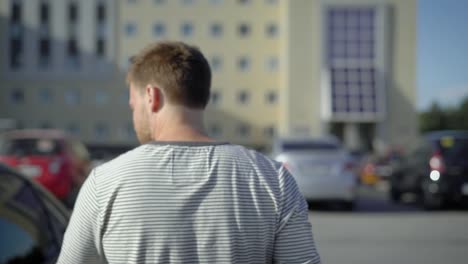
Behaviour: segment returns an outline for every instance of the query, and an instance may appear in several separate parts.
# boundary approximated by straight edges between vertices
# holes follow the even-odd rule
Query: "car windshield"
[[[0,145],[0,155],[25,156],[47,156],[60,154],[62,150],[61,144],[58,140],[46,139],[26,138],[28,139],[11,139],[3,140]]]
[[[445,159],[452,160],[464,160],[468,158],[468,138],[467,138],[444,137],[439,140],[438,140],[437,144],[441,152]]]
[[[308,151],[327,150],[336,150],[340,147],[336,144],[331,143],[327,142],[305,141],[298,141],[296,142],[284,142],[282,145],[282,149],[285,151]]]

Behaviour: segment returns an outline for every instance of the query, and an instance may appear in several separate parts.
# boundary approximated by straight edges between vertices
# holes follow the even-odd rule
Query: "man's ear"
[[[148,84],[145,89],[145,100],[151,111],[152,112],[156,112],[162,107],[163,97],[161,89],[157,86]]]

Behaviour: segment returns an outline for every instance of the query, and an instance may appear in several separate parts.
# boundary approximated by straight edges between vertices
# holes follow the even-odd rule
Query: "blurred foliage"
[[[419,114],[420,131],[424,133],[425,132],[437,130],[468,130],[468,95],[461,102],[458,106],[453,107],[442,107],[438,104],[435,101],[428,110],[423,112]]]

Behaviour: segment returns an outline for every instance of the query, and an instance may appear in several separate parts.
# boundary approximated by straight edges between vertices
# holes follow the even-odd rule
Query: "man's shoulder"
[[[263,168],[267,167],[276,170],[278,172],[282,164],[262,153],[256,150],[246,147],[238,145],[230,145],[226,147],[227,151],[226,152],[235,159],[239,161],[249,162],[249,163],[253,164],[258,167]]]
[[[142,146],[138,146],[126,152],[121,154],[114,158],[96,167],[96,170],[101,171],[101,172],[109,170],[113,170],[122,166],[125,166],[133,163],[138,156],[140,155]]]

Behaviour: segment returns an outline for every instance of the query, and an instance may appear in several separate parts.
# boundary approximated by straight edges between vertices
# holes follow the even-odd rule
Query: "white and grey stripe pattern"
[[[313,240],[306,202],[300,194],[293,178],[280,164],[244,147],[224,143],[180,142],[153,142],[136,148],[93,170],[81,190],[67,230],[58,263],[273,263],[321,263]]]

